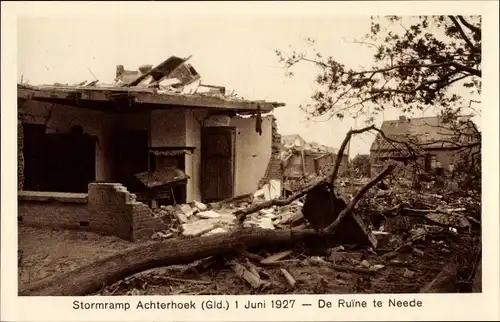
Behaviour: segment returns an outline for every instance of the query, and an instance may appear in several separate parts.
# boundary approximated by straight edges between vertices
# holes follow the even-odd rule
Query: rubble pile
[[[369,227],[378,242],[376,247],[343,244],[329,247],[320,250],[300,247],[271,253],[263,249],[250,249],[220,258],[216,256],[199,260],[190,264],[154,269],[130,277],[104,290],[103,295],[113,292],[117,294],[205,294],[346,293],[398,293],[431,292],[471,292],[476,267],[480,266],[480,236],[481,209],[480,200],[466,193],[445,192],[431,186],[413,190],[411,181],[402,178],[395,181],[384,181],[372,188],[357,205],[355,212],[369,223]],[[253,196],[233,202],[206,204],[196,201],[188,205],[162,206],[155,214],[171,224],[169,231],[157,233],[152,237],[156,239],[175,238],[190,238],[228,232],[240,225],[234,212],[270,199],[259,190]],[[311,227],[302,213],[305,201],[300,199],[284,206],[273,206],[248,214],[243,223],[243,227],[276,230]],[[338,178],[336,185],[338,195],[348,198],[368,182],[370,178]],[[453,259],[457,269],[445,289],[429,291],[431,282],[448,267]]]
[[[196,237],[229,232],[237,226],[237,219],[233,212],[246,208],[250,205],[250,201],[242,201],[233,203],[221,204],[212,204],[206,205],[197,201],[190,204],[184,204],[173,206],[162,206],[154,211],[155,216],[159,217],[170,226],[168,230],[160,231],[154,233],[152,239],[158,240],[179,237]],[[303,203],[297,200],[289,205],[282,207],[273,206],[267,209],[263,209],[255,213],[248,216],[243,223],[243,227],[254,227],[264,229],[283,229],[295,227],[304,227],[304,218],[301,212]]]

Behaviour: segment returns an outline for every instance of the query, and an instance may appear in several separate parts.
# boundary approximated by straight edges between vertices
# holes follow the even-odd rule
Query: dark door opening
[[[134,192],[142,187],[140,183],[134,176],[134,174],[148,171],[149,163],[149,136],[148,131],[135,131],[131,132],[123,132],[118,135],[117,141],[116,175],[115,173],[116,180],[126,186],[130,191]]]
[[[221,200],[233,197],[234,184],[235,134],[235,128],[229,127],[208,127],[202,129],[201,155],[202,159],[202,197],[205,202]]]
[[[44,190],[48,191],[86,193],[88,189],[89,182],[95,181],[96,175],[95,167],[96,163],[95,153],[96,141],[95,137],[89,135],[74,133],[69,134],[46,134],[46,187]]]
[[[45,187],[45,178],[46,170],[45,160],[46,144],[46,127],[42,124],[31,124],[23,123],[23,145],[24,167],[24,182],[23,184],[24,190],[33,191],[42,191]]]
[[[45,125],[33,124],[23,124],[24,136],[23,144],[24,164],[24,190],[41,191],[87,193],[88,190],[88,183],[95,180],[95,147],[96,141],[95,137],[89,135],[83,134],[81,127],[74,127],[72,132],[68,134],[63,134],[57,133],[45,134]]]

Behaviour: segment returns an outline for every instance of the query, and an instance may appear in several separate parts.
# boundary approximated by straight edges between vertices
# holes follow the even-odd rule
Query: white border
[[[298,321],[329,320],[475,320],[500,320],[499,297],[499,237],[498,178],[499,134],[498,129],[499,111],[498,88],[498,72],[499,6],[497,1],[410,1],[360,2],[350,1],[346,2],[214,2],[209,3],[197,2],[175,3],[161,2],[122,2],[118,4],[109,2],[1,2],[2,46],[1,65],[2,69],[2,124],[2,172],[1,195],[2,199],[1,270],[1,320],[16,321],[69,321],[73,320],[104,321],[173,320],[180,321],[220,321],[224,320],[239,321],[283,320]],[[130,309],[126,311],[74,311],[71,302],[77,298],[33,297],[17,298],[17,271],[16,267],[17,229],[16,214],[17,210],[16,155],[15,139],[16,131],[16,106],[17,16],[25,15],[162,15],[166,12],[175,15],[183,14],[200,15],[212,14],[221,15],[231,14],[254,15],[376,15],[395,14],[399,15],[436,14],[483,14],[483,124],[483,189],[483,294],[442,295],[385,295],[265,296],[251,297],[252,301],[265,300],[268,304],[268,309],[248,311],[231,309],[226,311],[205,310],[169,311],[156,310],[144,311]],[[299,306],[301,302],[317,303],[319,298],[335,301],[340,298],[364,300],[368,301],[368,309],[316,309]],[[377,299],[386,302],[388,298],[407,299],[417,298],[423,302],[423,308],[373,308],[370,301]],[[154,297],[109,297],[113,301],[128,301],[133,305],[139,300],[167,301],[187,299],[196,301],[200,307],[202,300],[215,298],[206,296],[190,297]],[[269,309],[270,300],[283,299],[296,299],[296,308],[292,310]],[[232,302],[236,299],[243,303],[249,296],[222,296],[215,299]],[[108,297],[84,297],[86,301],[106,301]]]

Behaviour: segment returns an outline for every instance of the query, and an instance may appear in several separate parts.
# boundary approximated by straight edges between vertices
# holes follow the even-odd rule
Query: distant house
[[[294,147],[303,147],[306,145],[306,141],[299,135],[297,134],[293,134],[291,135],[282,135],[281,140],[283,148],[288,149]]]
[[[333,167],[338,153],[338,149],[322,145],[316,142],[306,142],[300,135],[284,135],[282,138],[282,146],[281,159],[284,188],[293,192],[293,182],[302,178],[319,175],[327,175],[333,171]],[[348,155],[344,153],[341,164],[340,171],[346,170],[348,163]]]
[[[407,118],[403,115],[397,120],[392,120],[383,122],[381,129],[389,139],[407,143],[395,143],[384,139],[380,133],[376,137],[370,148],[370,157],[372,165],[372,176],[384,166],[382,164],[388,160],[393,160],[400,161],[406,164],[410,160],[415,160],[427,171],[432,169],[439,168],[448,170],[452,170],[458,164],[457,153],[459,145],[470,144],[474,143],[475,138],[470,131],[471,127],[467,127],[467,130],[458,137],[451,124],[446,122],[440,117]],[[470,119],[467,123],[475,127]]]

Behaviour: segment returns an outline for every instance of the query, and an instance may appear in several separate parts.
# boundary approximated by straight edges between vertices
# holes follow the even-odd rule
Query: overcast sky
[[[363,121],[350,119],[323,121],[307,121],[304,113],[297,106],[309,103],[313,88],[313,81],[318,71],[313,65],[303,64],[294,69],[295,76],[291,78],[286,77],[274,51],[278,49],[287,50],[291,47],[302,50],[312,50],[304,40],[309,36],[316,40],[315,50],[349,65],[356,66],[371,65],[372,51],[365,46],[352,43],[355,38],[359,38],[369,31],[369,16],[359,16],[259,16],[185,16],[181,15],[160,17],[109,16],[66,16],[24,17],[18,19],[18,78],[33,84],[50,84],[55,82],[72,84],[94,79],[89,70],[103,83],[112,83],[117,64],[123,64],[126,69],[136,70],[140,64],[157,64],[172,55],[183,57],[192,56],[190,62],[201,75],[203,84],[222,85],[248,99],[276,101],[283,102],[287,105],[276,110],[279,130],[282,134],[298,134],[308,141],[314,141],[338,148],[349,128],[363,127]],[[350,157],[360,153],[367,153],[374,137],[371,133],[353,138]],[[400,111],[388,110],[375,121],[378,126],[384,120],[397,119]],[[433,115],[433,110],[427,110],[426,115]]]

